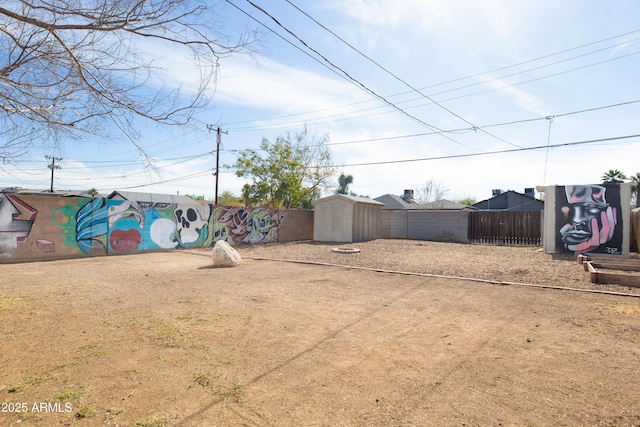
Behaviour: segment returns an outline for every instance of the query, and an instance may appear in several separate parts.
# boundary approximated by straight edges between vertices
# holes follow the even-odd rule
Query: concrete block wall
[[[313,240],[314,212],[309,210],[288,210],[279,230],[278,237],[278,242],[284,243],[285,242],[305,240]]]
[[[468,211],[416,211],[408,211],[408,238],[412,239],[423,240],[447,242],[467,243],[468,239]]]
[[[382,210],[381,229],[381,235],[383,238],[394,239],[408,239],[408,210]]]
[[[138,252],[152,250],[209,247],[219,240],[224,240],[231,244],[252,244],[304,240],[311,239],[313,234],[313,211],[291,211],[269,208],[235,207],[215,207],[210,204],[186,204],[138,202],[134,200],[115,200],[99,198],[65,197],[52,195],[12,194],[0,193],[0,263],[29,261]]]
[[[468,211],[462,211],[408,210],[385,210],[382,214],[382,218],[381,237],[392,239],[408,239],[438,241],[464,243],[468,243]]]

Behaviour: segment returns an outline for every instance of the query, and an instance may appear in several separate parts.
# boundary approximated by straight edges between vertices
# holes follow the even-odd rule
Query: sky
[[[152,169],[141,158],[138,148],[123,138],[63,142],[61,149],[32,148],[24,157],[0,163],[0,188],[15,186],[32,189],[49,189],[51,174],[45,155],[62,157],[55,172],[54,189],[83,191],[94,188],[107,195],[114,190],[197,195],[213,201],[215,192],[216,134],[211,129],[222,128],[218,193],[229,191],[238,197],[246,180],[235,175],[234,164],[240,151],[257,148],[264,137],[270,141],[301,131],[306,126],[311,139],[328,135],[337,182],[339,173],[353,175],[352,193],[373,198],[386,194],[402,195],[405,189],[418,190],[433,181],[446,190],[444,198],[451,200],[470,198],[480,201],[491,197],[494,189],[519,191],[539,186],[599,183],[604,172],[617,168],[629,176],[640,172],[640,50],[640,2],[633,0],[518,0],[305,0],[231,0],[218,3],[223,30],[230,34],[257,27],[262,33],[254,53],[222,57],[211,103],[195,115],[195,127],[164,129],[139,121],[140,145],[151,159]],[[149,47],[148,54],[164,66],[172,84],[187,89],[196,79],[192,65],[178,53]]]

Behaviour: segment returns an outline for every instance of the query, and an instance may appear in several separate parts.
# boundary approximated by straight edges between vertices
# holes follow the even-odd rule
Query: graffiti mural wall
[[[224,240],[232,245],[243,243],[251,244],[264,243],[272,243],[278,241],[278,231],[285,217],[285,211],[272,208],[219,207],[215,209],[214,215],[211,217],[212,241]]]
[[[621,197],[619,185],[580,185],[560,186],[556,187],[556,245],[560,252],[571,252],[619,254],[623,253],[623,233]]]
[[[22,195],[0,193],[0,262],[30,259],[62,258],[72,256],[119,254],[153,250],[210,247],[221,239],[233,245],[277,242],[280,229],[286,216],[286,211],[272,208],[224,207],[198,203],[164,203],[130,200],[117,200],[105,198],[90,198]]]
[[[15,195],[5,194],[0,194],[0,258],[5,259],[11,259],[17,251],[19,245],[25,242],[31,231],[32,226],[38,212]]]

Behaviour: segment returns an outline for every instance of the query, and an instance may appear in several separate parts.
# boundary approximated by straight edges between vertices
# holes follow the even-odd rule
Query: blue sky
[[[629,175],[639,172],[640,134],[640,2],[616,0],[513,1],[509,0],[450,1],[406,0],[329,0],[321,1],[251,0],[341,70],[328,64],[246,0],[233,0],[218,4],[228,33],[240,32],[248,26],[261,28],[264,35],[255,55],[237,55],[222,59],[212,103],[196,115],[199,124],[194,128],[162,129],[141,121],[137,126],[143,136],[139,143],[153,160],[153,169],[146,168],[133,144],[119,137],[65,143],[61,150],[32,149],[26,157],[0,166],[0,187],[49,188],[50,173],[45,155],[61,156],[60,169],[55,171],[57,189],[87,190],[94,187],[105,193],[115,189],[148,192],[214,196],[215,136],[206,125],[224,129],[219,190],[239,194],[244,181],[234,175],[232,167],[239,150],[257,147],[263,138],[271,139],[301,130],[306,125],[311,135],[329,135],[336,170],[353,176],[352,192],[373,197],[417,189],[432,179],[448,189],[445,199],[472,197],[479,201],[491,197],[492,188],[519,191],[540,185],[596,183],[608,169],[619,169]],[[171,83],[186,89],[196,80],[189,62],[176,53],[147,48],[163,65]],[[301,13],[293,4],[318,22]]]

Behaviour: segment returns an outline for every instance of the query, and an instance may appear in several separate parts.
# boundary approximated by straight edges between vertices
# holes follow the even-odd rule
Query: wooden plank
[[[629,271],[640,272],[640,264],[634,264],[612,263],[605,263],[590,261],[590,263],[597,269],[607,269],[614,270]]]
[[[598,268],[593,262],[589,261],[585,263],[591,276],[589,280],[593,283],[598,283],[615,284],[633,287],[640,287],[640,274],[627,274],[619,272],[607,272],[605,268]]]
[[[601,264],[616,265],[629,265],[636,266],[640,267],[640,259],[636,258],[625,257],[618,255],[612,255],[608,256],[604,255],[599,256],[597,255],[589,255],[579,254],[577,257],[578,263],[583,264],[589,262]]]

